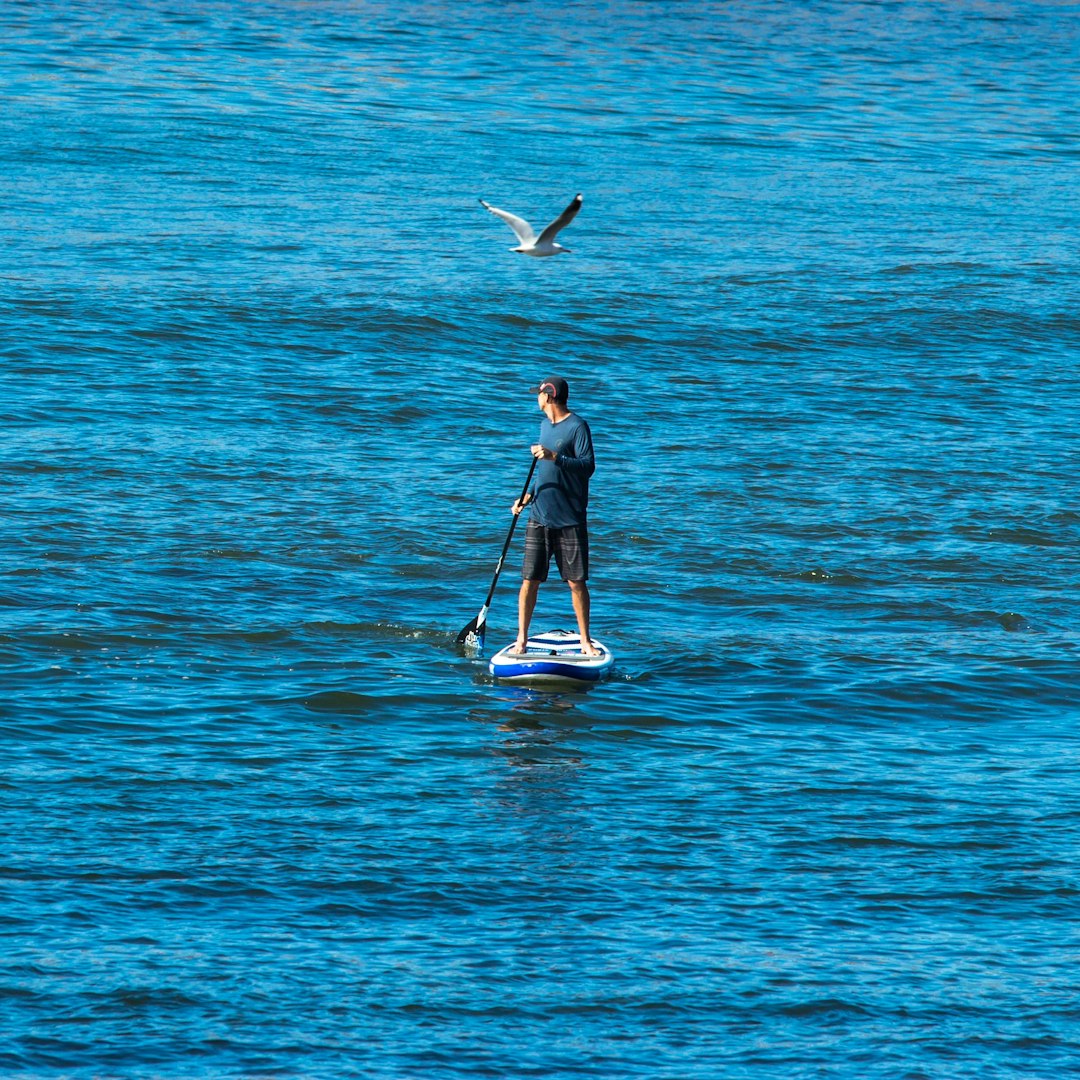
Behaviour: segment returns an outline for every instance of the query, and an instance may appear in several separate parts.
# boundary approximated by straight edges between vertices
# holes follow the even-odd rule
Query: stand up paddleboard
[[[500,681],[521,684],[569,683],[590,684],[603,679],[613,666],[614,658],[612,652],[593,637],[592,643],[601,653],[596,656],[581,653],[579,634],[561,630],[553,630],[529,637],[524,652],[516,652],[512,644],[496,652],[489,661],[489,673]]]

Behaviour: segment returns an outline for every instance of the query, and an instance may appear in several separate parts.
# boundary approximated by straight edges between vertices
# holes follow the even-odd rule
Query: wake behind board
[[[561,630],[553,630],[529,637],[524,653],[513,652],[513,643],[494,654],[489,661],[489,673],[500,681],[519,684],[571,683],[590,684],[601,680],[609,673],[615,660],[612,652],[593,637],[593,645],[601,652],[597,657],[581,653],[579,634]]]

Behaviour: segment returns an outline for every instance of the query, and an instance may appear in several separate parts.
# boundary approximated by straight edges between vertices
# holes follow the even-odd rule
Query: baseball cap
[[[568,384],[563,378],[549,378],[544,380],[536,386],[530,388],[530,392],[536,394],[541,393],[545,393],[550,397],[554,398],[556,402],[565,403],[568,399]]]

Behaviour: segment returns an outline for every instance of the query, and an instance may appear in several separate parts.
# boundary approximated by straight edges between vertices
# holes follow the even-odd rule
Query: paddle
[[[456,640],[471,647],[483,648],[486,625],[486,618],[504,562],[520,513],[514,515],[502,549],[486,599],[478,614],[459,634]],[[518,502],[522,502],[527,494],[538,459],[534,456]]]

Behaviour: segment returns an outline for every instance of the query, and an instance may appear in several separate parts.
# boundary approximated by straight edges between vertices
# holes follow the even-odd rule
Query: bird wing
[[[579,193],[560,215],[544,228],[537,241],[537,246],[541,246],[554,240],[557,233],[571,222],[581,208],[583,196]]]
[[[517,236],[523,245],[531,245],[535,239],[534,230],[528,222],[515,215],[491,205],[481,199],[481,204],[490,212],[508,224]]]

